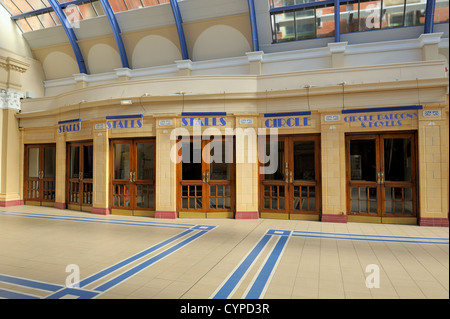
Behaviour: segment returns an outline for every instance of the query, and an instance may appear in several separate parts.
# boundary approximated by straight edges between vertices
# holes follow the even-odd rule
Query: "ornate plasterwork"
[[[24,93],[11,89],[7,89],[5,90],[0,90],[0,109],[13,109],[20,110],[21,106],[21,98],[25,97],[24,96]]]

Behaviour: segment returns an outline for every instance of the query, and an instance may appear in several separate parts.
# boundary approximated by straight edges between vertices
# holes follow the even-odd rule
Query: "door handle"
[[[83,179],[83,172],[79,172],[79,181],[82,181]]]
[[[290,171],[289,176],[289,181],[292,185],[293,181],[293,173],[294,172]]]
[[[384,184],[385,183],[384,176],[384,172],[380,172],[381,174],[381,179],[380,184]]]
[[[41,181],[43,178],[44,174],[43,173],[45,172],[41,171],[40,171],[38,175],[38,177]]]
[[[129,180],[131,184],[133,181],[133,177],[132,176],[133,174],[130,170],[129,175]]]
[[[205,183],[206,183],[206,172],[203,172],[202,175],[202,182]]]
[[[136,182],[136,172],[133,172],[133,182]]]
[[[289,171],[286,167],[285,172],[285,183],[289,183]]]
[[[206,173],[206,182],[209,183],[210,177],[210,173],[208,170]]]
[[[377,182],[376,180],[377,184],[381,184],[381,172],[377,172]]]

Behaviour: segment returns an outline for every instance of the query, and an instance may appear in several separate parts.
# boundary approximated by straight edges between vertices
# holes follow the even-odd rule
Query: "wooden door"
[[[260,164],[263,172],[260,176],[260,209],[263,217],[270,218],[292,219],[305,218],[299,215],[316,215],[316,217],[310,217],[317,219],[320,211],[320,137],[316,135],[288,136],[268,137],[265,145],[260,145],[259,150],[263,154],[260,154],[260,159],[264,159]]]
[[[66,189],[67,193],[67,207],[70,209],[77,210],[90,211],[92,210],[93,190],[93,146],[92,142],[81,142],[77,143],[69,143],[67,146],[67,185]]]
[[[347,186],[347,199],[348,215],[375,217],[382,223],[383,218],[398,217],[417,217],[418,206],[417,199],[416,137],[415,133],[406,132],[402,133],[368,134],[352,135],[346,136]]]
[[[210,140],[201,140],[201,138],[185,138],[177,142],[182,144],[178,152],[181,159],[177,166],[177,176],[178,210],[182,217],[198,217],[202,218],[211,217],[233,217],[235,209],[235,168],[233,151],[234,147],[234,141],[232,137],[223,137]]]
[[[26,204],[31,205],[53,206],[55,201],[55,189],[56,157],[56,144],[37,144],[35,145],[26,145],[25,147],[24,198]]]
[[[114,214],[121,214],[147,216],[154,216],[155,204],[155,139],[137,139],[135,140],[115,140],[111,142],[110,154],[111,174],[111,183],[110,194],[111,212]]]

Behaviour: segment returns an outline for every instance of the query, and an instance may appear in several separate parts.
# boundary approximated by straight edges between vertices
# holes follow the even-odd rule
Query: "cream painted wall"
[[[66,53],[59,51],[52,51],[47,55],[43,61],[43,68],[47,79],[52,79],[63,78],[71,76],[80,72],[77,64],[75,60],[71,56]]]
[[[174,64],[174,61],[182,59],[181,53],[179,49],[172,41],[165,37],[158,35],[147,35],[138,41],[134,48],[131,61],[133,69],[142,68],[153,66]]]
[[[192,55],[192,60],[195,61],[207,60],[231,57],[243,56],[247,52],[251,52],[251,47],[246,37],[237,29],[233,27],[225,25],[214,25],[203,31],[198,37],[194,45]]]
[[[90,73],[96,73],[109,72],[116,68],[120,68],[122,66],[120,56],[116,49],[106,44],[100,43],[93,45],[90,49],[86,59],[88,68]]]

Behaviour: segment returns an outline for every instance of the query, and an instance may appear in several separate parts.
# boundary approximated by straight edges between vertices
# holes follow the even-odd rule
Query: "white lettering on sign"
[[[160,126],[168,126],[172,125],[172,120],[160,120],[159,123]]]
[[[426,117],[440,117],[441,115],[441,110],[424,110],[423,112],[423,116]]]
[[[103,123],[97,123],[99,124],[95,124],[95,129],[104,129],[105,128],[105,124]]]
[[[324,119],[326,122],[331,121],[339,121],[340,119],[340,115],[325,115]]]
[[[240,125],[252,125],[253,123],[253,119],[240,119]]]

